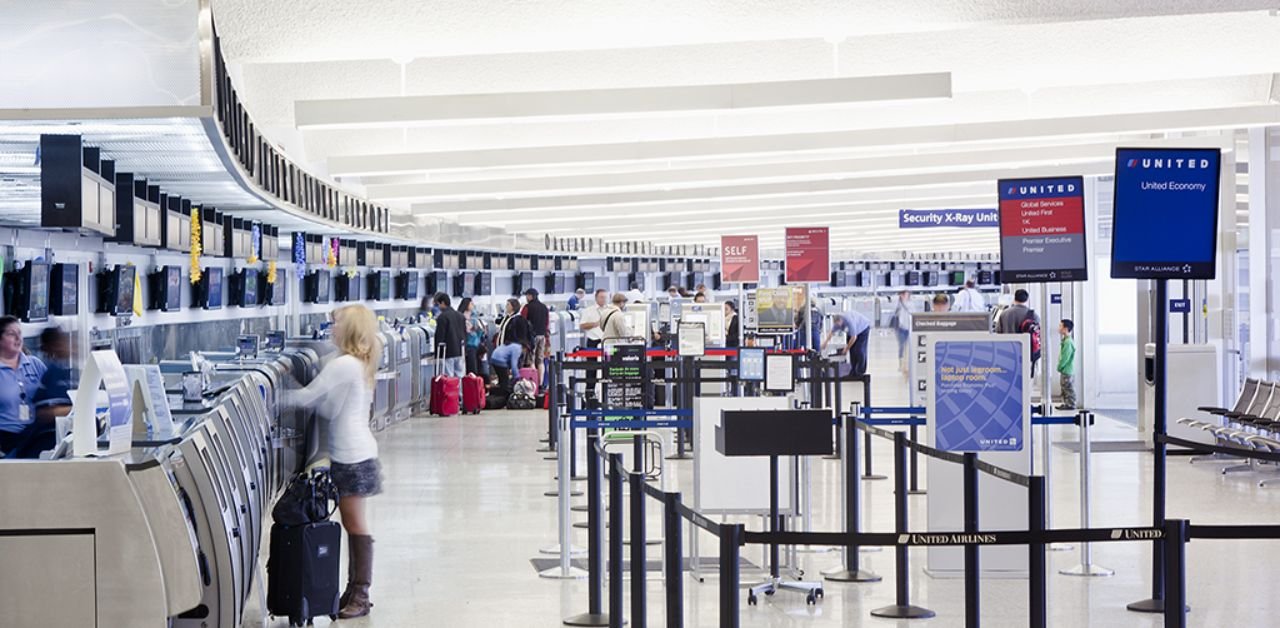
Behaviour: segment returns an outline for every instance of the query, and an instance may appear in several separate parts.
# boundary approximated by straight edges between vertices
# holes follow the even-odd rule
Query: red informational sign
[[[829,227],[801,227],[799,228],[787,228],[785,236],[785,280],[789,283],[816,282],[830,282],[829,241]]]
[[[760,269],[758,236],[721,236],[721,267],[722,281],[728,283],[758,283],[760,278]]]

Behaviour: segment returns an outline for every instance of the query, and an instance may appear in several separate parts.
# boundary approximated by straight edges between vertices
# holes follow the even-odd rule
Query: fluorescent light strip
[[[618,143],[498,148],[471,150],[336,156],[327,159],[331,176],[398,174],[416,172],[559,164],[672,160],[731,155],[768,154],[847,150],[852,147],[952,145],[1025,139],[1263,126],[1280,124],[1280,105],[1269,104],[1222,108],[1118,114],[904,127],[894,127],[786,134],[774,134]]]
[[[801,193],[820,194],[862,189],[938,185],[996,180],[1003,177],[1028,176],[1094,175],[1114,172],[1113,160],[1064,166],[1052,165],[1025,169],[1005,168],[952,172],[876,176],[850,179],[732,185],[728,186],[661,191],[624,192],[528,198],[442,202],[413,204],[413,212],[423,214],[464,214],[479,211],[507,211],[525,209],[547,209],[560,207],[619,206],[647,203],[679,203],[694,200],[782,195]]]
[[[709,187],[730,182],[754,181],[758,183],[810,179],[836,180],[894,173],[917,174],[943,170],[952,172],[996,168],[1028,167],[1037,164],[1056,164],[1102,162],[1114,159],[1115,144],[1107,143],[965,152],[957,152],[772,163],[754,165],[687,169],[683,168],[636,172],[457,182],[424,182],[365,186],[370,199],[382,201],[430,198],[462,200],[480,197],[490,198],[497,194],[529,197],[558,193],[604,191],[638,191],[658,187],[687,189],[695,187]]]
[[[299,129],[417,125],[465,120],[504,120],[514,118],[554,118],[647,113],[661,113],[827,105],[939,98],[949,98],[952,94],[950,73],[935,73],[817,79],[750,83],[524,92],[304,100],[295,102],[295,122]]]

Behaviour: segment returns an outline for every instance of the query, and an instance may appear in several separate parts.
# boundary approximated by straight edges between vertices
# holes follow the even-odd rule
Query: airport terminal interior
[[[1280,7],[1260,0],[1014,2],[1010,0],[668,1],[11,0],[0,3],[0,626],[17,628],[452,627],[1259,627],[1280,625],[1275,578],[1280,549]]]

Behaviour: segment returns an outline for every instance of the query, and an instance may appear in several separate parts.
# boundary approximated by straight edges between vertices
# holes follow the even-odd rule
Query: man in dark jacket
[[[1019,289],[1014,292],[1013,305],[1001,312],[996,322],[996,333],[1003,334],[1013,334],[1026,333],[1032,336],[1032,357],[1031,371],[1034,376],[1039,355],[1039,330],[1040,322],[1035,311],[1028,307],[1029,293],[1023,289]]]
[[[532,362],[537,372],[539,382],[543,382],[543,363],[546,356],[549,331],[549,311],[546,305],[539,300],[537,289],[529,288],[524,293],[526,304],[524,308],[525,316],[528,320],[532,337]]]
[[[452,377],[462,377],[465,372],[465,358],[464,347],[466,332],[466,322],[462,314],[451,307],[451,301],[448,295],[442,292],[437,292],[433,299],[435,304],[439,309],[434,337],[435,354],[444,353],[443,374]]]

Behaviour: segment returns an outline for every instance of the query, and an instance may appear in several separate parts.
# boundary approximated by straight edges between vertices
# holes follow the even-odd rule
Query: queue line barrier
[[[679,492],[665,492],[645,482],[643,475],[626,470],[620,454],[605,454],[598,439],[588,447],[590,473],[603,474],[602,467],[607,459],[610,509],[616,515],[610,518],[609,561],[609,613],[593,615],[599,623],[570,625],[621,626],[623,622],[623,483],[630,484],[631,555],[630,560],[631,596],[630,620],[635,628],[646,627],[645,497],[662,503],[664,538],[663,578],[665,586],[666,626],[684,627],[683,521],[717,537],[720,547],[720,627],[737,628],[740,620],[739,564],[742,546],[756,545],[844,546],[854,548],[865,546],[893,547],[901,557],[912,547],[964,546],[966,627],[980,626],[977,553],[982,546],[1027,545],[1030,559],[1029,626],[1043,628],[1047,623],[1046,551],[1049,543],[1153,542],[1159,544],[1167,557],[1164,563],[1165,599],[1169,608],[1184,608],[1183,612],[1166,612],[1163,626],[1170,628],[1186,627],[1186,544],[1194,539],[1280,539],[1280,525],[1195,525],[1184,519],[1167,519],[1162,526],[1130,526],[1099,528],[1046,529],[1044,522],[1044,477],[1013,472],[977,459],[976,454],[947,452],[907,440],[904,433],[854,421],[844,425],[849,432],[860,430],[895,442],[896,505],[900,510],[905,502],[905,452],[909,449],[965,466],[965,530],[956,532],[910,532],[901,517],[894,532],[860,532],[854,527],[843,532],[755,532],[740,524],[718,523],[684,505]],[[977,529],[977,473],[986,473],[1029,489],[1029,529],[988,531]],[[604,560],[590,560],[593,592],[603,590]],[[598,492],[589,497],[593,500],[591,528],[598,530],[604,521]],[[903,579],[909,576],[909,565],[900,562],[898,589],[903,593]],[[856,459],[850,467],[856,483]],[[856,456],[857,447],[849,447],[850,456]]]

